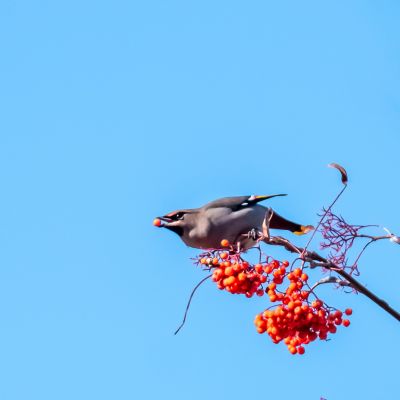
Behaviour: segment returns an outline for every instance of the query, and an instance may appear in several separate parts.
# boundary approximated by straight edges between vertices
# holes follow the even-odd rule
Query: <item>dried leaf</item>
[[[348,181],[348,176],[346,170],[340,165],[336,163],[332,163],[328,165],[329,167],[337,169],[341,174],[341,180],[344,185],[347,185]]]

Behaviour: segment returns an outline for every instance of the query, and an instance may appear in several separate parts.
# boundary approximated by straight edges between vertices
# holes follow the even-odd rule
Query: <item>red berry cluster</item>
[[[352,310],[347,308],[344,312],[329,307],[322,301],[316,298],[313,292],[308,284],[308,275],[300,268],[290,269],[287,261],[282,262],[275,260],[268,262],[253,265],[243,260],[231,248],[231,252],[216,250],[199,257],[198,262],[209,269],[213,270],[212,277],[213,281],[217,283],[218,288],[234,294],[245,294],[248,298],[256,294],[261,297],[266,293],[273,304],[273,308],[268,309],[256,316],[254,322],[259,333],[267,333],[274,343],[284,342],[287,346],[290,353],[295,354],[305,354],[304,346],[318,339],[326,340],[329,334],[335,334],[338,325],[349,326],[351,321],[343,318],[343,314],[352,315]],[[221,246],[229,247],[228,241],[222,241]],[[314,300],[310,301],[310,296],[314,296]]]
[[[277,306],[274,310],[266,310],[255,317],[255,324],[259,333],[267,332],[274,343],[278,343],[282,341],[286,344],[290,353],[295,354],[304,354],[305,350],[303,346],[317,339],[326,340],[329,333],[336,333],[337,325],[349,326],[351,322],[347,319],[342,319],[343,313],[339,310],[331,311],[324,303],[319,300],[313,301],[310,305],[305,301],[298,300]],[[346,309],[345,314],[352,313],[351,309]]]
[[[266,310],[262,313],[257,315],[254,322],[259,333],[268,333],[274,343],[278,343],[282,341],[286,344],[290,353],[295,354],[304,354],[305,351],[303,346],[317,339],[326,340],[329,333],[333,334],[336,333],[337,325],[343,325],[346,327],[350,325],[350,321],[342,318],[344,314],[339,310],[333,310],[320,300],[309,301],[311,290],[304,290],[307,286],[308,275],[299,268],[297,268],[287,273],[282,266],[275,268],[273,281],[269,284],[267,292],[271,301],[281,303],[272,310]],[[285,291],[278,291],[277,285],[282,284],[285,278],[290,282]],[[351,315],[352,309],[345,309],[345,315]]]
[[[267,281],[267,277],[250,266],[249,262],[241,261],[231,263],[229,260],[224,262],[220,263],[218,267],[214,269],[212,277],[213,281],[217,283],[218,288],[221,290],[225,290],[233,294],[244,294],[248,297],[252,297],[255,293],[259,296],[264,295],[264,290],[260,286]]]
[[[277,262],[253,265],[243,260],[235,254],[222,251],[214,251],[213,257],[203,257],[199,259],[200,264],[204,265],[213,270],[212,280],[217,283],[217,287],[221,290],[225,290],[233,294],[245,294],[248,298],[254,295],[262,296],[266,293],[262,285],[267,282],[268,276]],[[230,245],[226,240],[220,243],[225,247]]]
[[[215,251],[212,257],[204,257],[200,258],[199,263],[213,270],[212,278],[220,290],[225,290],[233,294],[244,294],[248,297],[252,297],[255,293],[259,296],[263,296],[267,291],[270,295],[269,289],[264,289],[262,285],[272,279],[274,284],[282,283],[288,264],[287,260],[281,263],[275,260],[268,263],[253,265],[241,259],[235,254],[231,254],[227,252],[221,252]],[[271,301],[275,301],[271,295],[270,297]],[[273,276],[269,274],[274,271]]]

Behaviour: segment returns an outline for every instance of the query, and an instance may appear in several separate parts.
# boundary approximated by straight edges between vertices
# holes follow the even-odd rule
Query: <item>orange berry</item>
[[[294,276],[299,277],[302,275],[302,270],[299,268],[295,268],[297,269],[294,269],[292,273],[293,273]]]
[[[304,311],[300,308],[302,307],[297,306],[294,310],[294,313],[297,315],[302,313]]]
[[[212,278],[214,281],[218,281],[222,278],[223,274],[223,273],[220,269],[216,269],[213,273]]]
[[[242,266],[239,264],[233,264],[233,266],[232,267],[234,272],[240,272],[242,270]]]
[[[153,220],[153,225],[157,227],[161,227],[162,223],[162,221],[158,218],[157,218]]]
[[[288,293],[290,293],[294,291],[297,287],[297,284],[293,282],[291,282],[287,290]]]
[[[300,281],[299,280],[296,284],[298,289],[302,289],[303,285],[304,284]]]
[[[228,253],[224,252],[221,252],[223,253],[219,253],[221,254],[219,255],[222,260],[224,260],[228,258]]]
[[[220,243],[222,247],[228,247],[230,244],[228,240],[226,239],[222,239]]]
[[[262,319],[258,320],[255,323],[257,327],[262,328],[265,330],[267,327],[266,321],[265,321]]]
[[[234,273],[233,267],[226,267],[224,273],[225,271],[225,275],[227,276],[231,276],[235,274]]]
[[[322,304],[323,303],[319,300],[316,300],[312,302],[312,308],[313,306],[316,310],[317,309],[321,308]]]
[[[308,313],[309,309],[309,306],[306,304],[304,304],[301,306],[302,312],[307,313]]]
[[[254,323],[257,324],[257,322],[263,319],[262,314],[258,314],[255,316]]]
[[[308,275],[305,273],[304,272],[301,276],[301,278],[303,281],[307,281],[308,279]]]
[[[262,273],[263,271],[263,266],[260,264],[256,264],[254,268],[257,273]]]
[[[230,276],[226,278],[223,281],[223,285],[225,286],[229,286],[236,282],[236,278],[234,276]]]
[[[266,274],[270,274],[271,273],[273,269],[272,266],[269,265],[264,267],[264,271]]]
[[[279,278],[281,275],[280,271],[279,270],[275,270],[273,273],[273,275],[275,278]]]
[[[238,279],[241,283],[242,282],[247,280],[247,276],[246,273],[242,272],[241,271],[238,275]]]
[[[274,269],[279,267],[279,261],[275,260],[270,263],[273,267]]]

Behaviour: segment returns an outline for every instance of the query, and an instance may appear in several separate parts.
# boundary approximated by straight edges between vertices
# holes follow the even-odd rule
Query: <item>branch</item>
[[[363,294],[383,309],[399,321],[400,321],[400,313],[393,309],[388,303],[377,296],[364,286],[360,283],[351,275],[342,269],[332,265],[329,269],[336,272],[348,281],[354,289]]]
[[[201,280],[194,288],[192,291],[187,304],[185,311],[183,320],[181,324],[174,333],[175,336],[181,329],[184,325],[186,321],[187,315],[188,312],[190,307],[191,301],[196,291],[200,286],[200,285],[212,276],[212,274],[209,275]]]
[[[358,281],[354,277],[339,266],[330,261],[313,251],[312,252],[294,245],[287,239],[280,237],[273,237],[267,238],[263,237],[263,239],[267,244],[278,245],[293,253],[297,253],[301,255],[300,257],[304,262],[309,262],[311,267],[322,267],[335,272],[348,281],[351,286],[357,291],[363,294],[399,321],[400,321],[400,313],[393,309],[388,303],[377,296]]]

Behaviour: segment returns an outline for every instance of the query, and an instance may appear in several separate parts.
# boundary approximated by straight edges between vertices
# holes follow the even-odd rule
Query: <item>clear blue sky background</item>
[[[330,341],[311,344],[303,357],[294,357],[254,331],[253,316],[267,306],[265,299],[247,299],[220,292],[208,281],[195,297],[187,325],[176,338],[173,333],[181,319],[191,288],[205,275],[188,261],[197,251],[185,247],[174,234],[151,227],[152,218],[177,208],[199,206],[210,200],[227,195],[289,193],[288,197],[271,200],[271,205],[282,214],[305,223],[315,223],[317,210],[328,203],[341,187],[338,173],[325,167],[332,160],[346,166],[350,176],[350,188],[335,209],[354,223],[380,223],[400,233],[399,209],[400,9],[398,1],[274,1],[2,1],[0,5],[0,184],[0,396],[1,400],[123,399],[252,399],[267,398],[316,400],[394,398],[398,397],[399,323],[365,298],[323,287],[326,299],[340,307],[351,306],[355,311],[350,328],[340,330]],[[400,264],[400,247],[380,242],[370,249],[361,262],[362,281],[399,309],[398,269]]]

